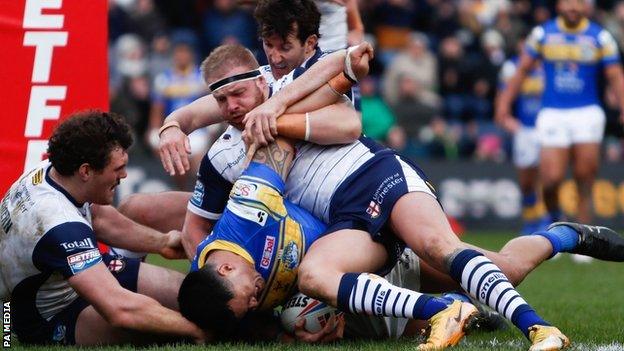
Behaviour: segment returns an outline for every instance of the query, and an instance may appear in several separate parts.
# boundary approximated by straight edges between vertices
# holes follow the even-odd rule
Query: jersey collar
[[[557,25],[560,30],[567,33],[580,33],[584,31],[588,28],[589,24],[589,20],[587,18],[583,18],[580,22],[577,27],[573,28],[566,25],[565,22],[562,17],[558,16],[556,20]]]
[[[46,181],[50,185],[65,196],[74,206],[78,208],[82,208],[84,205],[84,203],[80,203],[65,189],[59,184],[52,179],[49,174],[51,169],[52,169],[52,166],[49,166],[46,171],[45,177]]]
[[[198,268],[201,268],[205,265],[207,258],[209,252],[215,250],[222,250],[231,252],[236,254],[242,257],[251,264],[255,266],[255,261],[251,256],[244,248],[237,244],[229,241],[223,240],[216,240],[211,243],[205,246],[200,253],[198,257]]]

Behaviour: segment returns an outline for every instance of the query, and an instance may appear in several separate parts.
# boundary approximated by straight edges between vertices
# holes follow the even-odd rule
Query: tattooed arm
[[[282,137],[278,137],[275,142],[269,143],[266,147],[262,147],[255,151],[252,161],[264,164],[277,172],[283,180],[286,180],[294,155],[294,146],[292,141]]]

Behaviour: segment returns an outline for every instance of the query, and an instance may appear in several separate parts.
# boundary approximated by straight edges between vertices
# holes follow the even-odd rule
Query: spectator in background
[[[439,76],[440,92],[443,98],[443,107],[444,115],[447,119],[455,121],[460,121],[465,117],[469,99],[468,92],[470,91],[469,76],[469,64],[464,55],[464,51],[462,45],[456,36],[452,36],[444,39],[440,44],[439,59]]]
[[[367,77],[360,81],[361,100],[362,120],[362,128],[365,135],[377,141],[384,143],[387,141],[387,136],[390,130],[395,127],[395,118],[392,112],[377,92],[377,83],[375,79],[371,77]]]
[[[171,44],[170,39],[166,32],[161,32],[156,34],[153,38],[151,42],[151,50],[149,58],[149,72],[151,77],[155,77],[169,68],[171,64]]]
[[[110,111],[121,114],[132,128],[132,132],[137,136],[141,136],[145,134],[147,127],[148,118],[150,111],[150,78],[146,75],[136,75],[138,76],[125,77],[118,89],[111,89],[110,98]],[[142,140],[140,137],[135,139]]]
[[[394,58],[385,71],[383,82],[383,95],[386,101],[394,106],[399,100],[399,91],[400,77],[408,77],[415,81],[419,86],[419,92],[418,100],[427,100],[425,103],[432,105],[437,103],[438,98],[435,92],[438,86],[437,65],[435,56],[429,51],[428,46],[429,42],[425,34],[415,32],[410,35],[410,39],[407,44]]]
[[[258,37],[256,29],[256,23],[253,17],[249,12],[237,7],[236,0],[214,0],[213,5],[204,15],[202,22],[202,36],[204,44],[204,52],[208,53],[221,44],[231,43],[238,43],[254,51],[258,49]]]
[[[154,152],[158,153],[158,129],[165,117],[173,111],[192,102],[203,95],[207,90],[198,67],[196,63],[192,37],[183,35],[178,37],[173,36],[172,67],[159,75],[154,79],[151,109],[149,120],[149,131],[146,136]],[[186,190],[190,186],[190,182],[195,175],[202,157],[209,146],[208,130],[204,128],[190,134],[189,139],[193,153],[190,159],[191,165],[191,171],[184,176],[176,177],[175,182],[180,190]]]
[[[376,54],[384,65],[387,65],[392,59],[397,50],[405,47],[408,42],[412,28],[413,20],[416,16],[416,10],[414,4],[411,0],[388,0],[380,3],[374,8],[374,12],[373,18],[375,25],[372,31],[375,33],[380,51]]]
[[[110,81],[111,85],[115,88],[120,87],[126,78],[141,76],[147,73],[148,65],[146,49],[143,41],[136,34],[124,34],[117,39],[112,50],[112,56],[109,61]]]
[[[133,5],[129,14],[132,24],[133,31],[140,36],[143,41],[150,44],[156,34],[164,32],[166,28],[166,24],[164,18],[155,8],[153,0],[136,0]]]

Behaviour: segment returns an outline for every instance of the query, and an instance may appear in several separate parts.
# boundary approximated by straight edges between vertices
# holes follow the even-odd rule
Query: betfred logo
[[[79,249],[96,248],[96,247],[92,241],[91,238],[85,238],[85,239],[77,241],[69,242],[64,242],[59,245],[68,252],[75,251],[73,250]]]
[[[76,274],[96,264],[101,261],[101,255],[98,248],[86,251],[77,253],[73,255],[68,256],[67,259],[68,264],[73,274]]]
[[[265,269],[269,267],[271,262],[274,249],[275,245],[275,237],[271,236],[267,236],[265,240],[265,243],[262,257],[260,267]]]

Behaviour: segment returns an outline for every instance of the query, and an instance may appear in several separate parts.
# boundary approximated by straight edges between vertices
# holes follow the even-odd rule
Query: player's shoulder
[[[258,69],[263,77],[264,77],[268,84],[272,83],[275,80],[273,75],[272,72],[270,65],[262,65],[264,66],[260,66]]]
[[[245,145],[242,139],[242,132],[232,126],[229,126],[213,144],[205,156],[209,160],[207,160],[215,170],[225,178],[233,182],[243,171],[242,167],[245,157]]]

